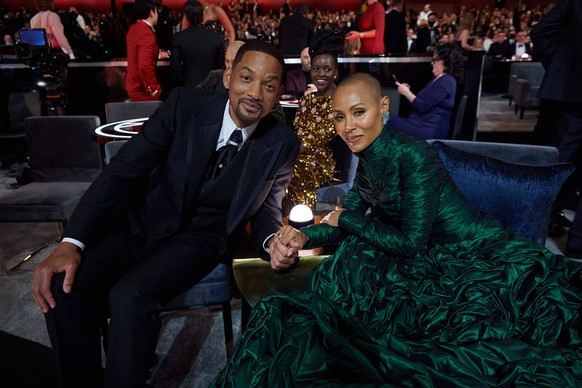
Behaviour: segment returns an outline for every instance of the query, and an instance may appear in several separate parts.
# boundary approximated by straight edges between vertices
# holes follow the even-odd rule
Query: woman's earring
[[[382,124],[383,126],[386,125],[386,124],[389,120],[389,112],[387,111],[383,113],[382,118]]]

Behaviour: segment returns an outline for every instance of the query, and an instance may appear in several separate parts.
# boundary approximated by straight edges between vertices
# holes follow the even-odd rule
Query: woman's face
[[[329,54],[320,54],[311,59],[311,69],[310,71],[311,79],[317,89],[317,95],[326,95],[328,92],[338,72],[333,56]]]
[[[388,98],[384,96],[380,99],[374,98],[372,93],[368,92],[365,84],[356,82],[340,87],[334,92],[332,102],[334,114],[335,130],[346,143],[352,152],[357,153],[366,149],[380,134],[382,130],[382,116],[388,109]]]
[[[446,68],[445,70],[444,60],[438,58],[435,53],[435,55],[432,60],[432,72],[435,77],[437,77],[445,73]]]

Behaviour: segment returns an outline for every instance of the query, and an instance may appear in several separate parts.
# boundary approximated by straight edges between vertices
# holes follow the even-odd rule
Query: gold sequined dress
[[[331,102],[331,96],[317,96],[312,93],[301,99],[294,121],[294,127],[298,136],[302,142],[302,148],[298,157],[286,199],[289,205],[303,203],[314,209],[316,200],[316,188],[327,185],[332,181],[335,171],[335,161],[329,144],[336,134],[334,127],[333,114]]]

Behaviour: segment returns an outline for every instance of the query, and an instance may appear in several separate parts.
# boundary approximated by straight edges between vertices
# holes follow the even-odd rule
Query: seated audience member
[[[174,83],[177,86],[182,86],[195,87],[206,78],[211,70],[222,66],[224,59],[224,53],[220,36],[202,27],[201,23],[203,15],[203,9],[201,3],[195,0],[189,0],[184,5],[184,14],[189,23],[189,27],[185,30],[175,34],[172,39],[172,54],[170,58]]]
[[[494,40],[489,46],[487,53],[488,56],[492,56],[495,59],[503,59],[505,54],[507,51],[509,44],[506,40],[506,34],[501,31],[497,31],[494,36]]]
[[[454,43],[437,45],[432,62],[432,72],[434,77],[427,86],[416,94],[412,93],[408,84],[396,82],[398,92],[406,98],[412,105],[412,110],[408,118],[396,116],[391,116],[388,122],[390,127],[396,131],[426,139],[447,138],[449,133],[451,117],[455,102],[457,80],[462,76],[464,68],[461,49]]]
[[[338,69],[337,57],[340,50],[338,38],[332,31],[322,30],[314,36],[313,41],[309,48],[309,54],[312,60],[310,73],[313,87],[306,91],[301,100],[293,124],[296,133],[301,141],[300,153],[297,159],[292,180],[288,190],[286,201],[288,205],[305,204],[314,209],[316,200],[316,189],[329,183],[335,173],[335,162],[330,144],[335,135],[331,102],[331,96],[336,87],[333,81],[337,79]]]
[[[515,36],[515,42],[508,45],[504,55],[505,58],[518,60],[527,59],[531,59],[532,48],[530,44],[525,42],[526,36],[526,31],[518,31]]]
[[[358,172],[344,204],[325,216],[321,223],[297,230],[288,225],[281,228],[270,241],[271,267],[275,270],[286,270],[296,263],[298,251],[323,246],[337,246],[336,251],[312,271],[304,289],[285,295],[275,293],[264,297],[254,308],[250,320],[225,368],[214,381],[213,386],[238,387],[292,386],[300,382],[302,386],[406,386],[439,387],[506,386],[579,386],[582,381],[581,325],[582,289],[580,264],[568,258],[556,256],[544,247],[504,228],[499,221],[470,207],[433,148],[424,141],[395,133],[382,125],[382,116],[388,109],[388,98],[382,95],[379,82],[369,74],[357,73],[345,79],[333,93],[333,108],[336,130],[359,159]]]
[[[175,88],[162,107],[151,116],[140,132],[129,140],[82,197],[63,234],[65,238],[37,268],[32,287],[35,303],[44,313],[54,352],[59,384],[66,387],[143,387],[153,360],[160,327],[159,313],[167,303],[200,281],[223,260],[231,256],[227,240],[234,231],[250,222],[253,240],[260,256],[268,256],[262,245],[265,240],[282,225],[282,201],[293,172],[299,141],[291,129],[268,114],[284,89],[284,60],[275,47],[260,40],[242,45],[224,78],[229,90],[228,96],[209,93],[191,88]],[[109,316],[105,370],[101,358],[101,328]],[[149,190],[140,190],[143,181],[155,172]],[[142,199],[127,207],[128,198],[136,195]]]
[[[309,47],[305,47],[301,52],[301,67],[295,69],[287,72],[287,77],[284,94],[291,95],[297,99],[301,98],[311,82],[310,72],[311,68],[311,59],[309,53]]]

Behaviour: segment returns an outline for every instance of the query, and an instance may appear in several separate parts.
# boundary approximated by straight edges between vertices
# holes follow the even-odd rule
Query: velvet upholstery
[[[547,235],[547,230],[552,203],[566,178],[571,174],[574,169],[573,165],[563,163],[543,165],[533,165],[509,163],[493,157],[465,151],[449,146],[436,140],[432,145],[439,155],[455,183],[471,205],[478,210],[496,217],[507,227],[514,232],[522,235],[540,243],[544,245]]]

